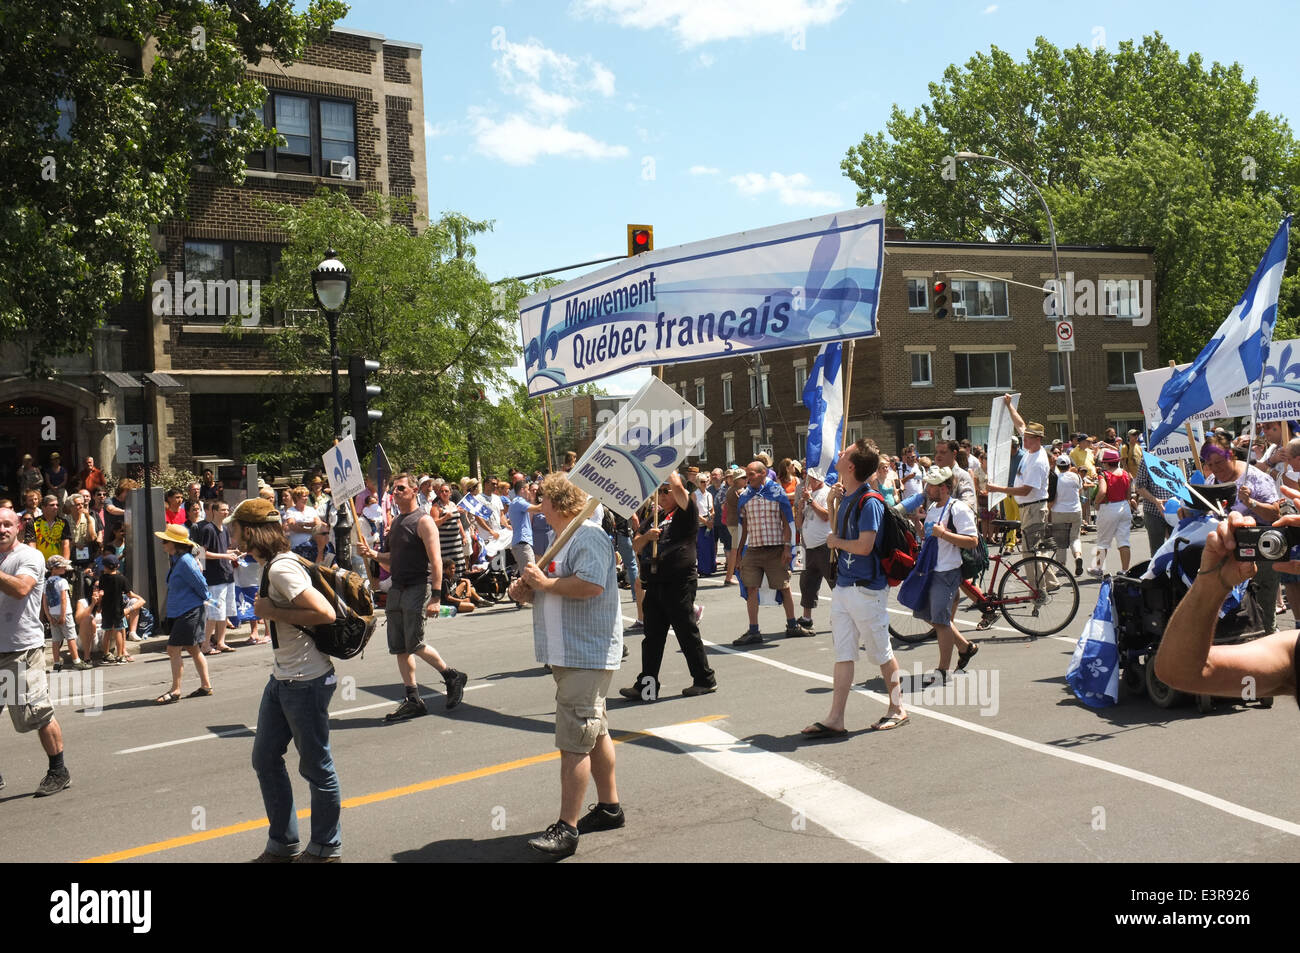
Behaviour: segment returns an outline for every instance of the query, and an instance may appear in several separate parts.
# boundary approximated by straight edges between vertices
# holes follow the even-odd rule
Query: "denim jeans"
[[[638,565],[630,537],[615,534],[614,540],[617,551],[622,560],[625,570],[625,579],[629,585],[634,584],[638,578]]]
[[[328,705],[335,689],[336,675],[331,671],[315,679],[295,681],[269,680],[261,700],[252,755],[252,765],[257,775],[269,823],[269,833],[266,850],[277,855],[294,855],[301,849],[292,789],[284,759],[290,740],[294,742],[299,754],[298,772],[309,784],[311,795],[311,839],[306,851],[321,856],[332,856],[341,854],[340,823],[341,801],[339,782],[329,745]]]

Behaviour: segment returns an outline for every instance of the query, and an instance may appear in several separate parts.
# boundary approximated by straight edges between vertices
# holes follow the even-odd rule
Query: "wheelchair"
[[[1145,561],[1131,568],[1130,574],[1112,577],[1112,604],[1121,678],[1126,689],[1133,694],[1145,693],[1158,708],[1167,709],[1186,702],[1190,696],[1163,683],[1155,674],[1154,658],[1166,626],[1178,603],[1189,589],[1182,576],[1194,577],[1200,566],[1203,545],[1179,546],[1176,541],[1174,550],[1175,570],[1150,580],[1139,578],[1149,565]],[[1218,620],[1214,640],[1215,645],[1234,644],[1253,640],[1265,635],[1253,581],[1247,586],[1240,608]],[[1196,694],[1194,700],[1198,711],[1204,715],[1214,710],[1215,696]],[[1272,708],[1273,698],[1256,698],[1260,708]],[[1241,703],[1243,698],[1224,699]]]
[[[508,546],[496,554],[479,573],[466,573],[480,597],[492,603],[497,603],[506,597],[510,584],[520,575],[513,554]],[[521,607],[516,603],[516,609]]]

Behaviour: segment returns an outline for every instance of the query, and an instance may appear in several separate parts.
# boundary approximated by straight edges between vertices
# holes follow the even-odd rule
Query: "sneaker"
[[[624,827],[626,822],[625,811],[620,807],[616,813],[610,813],[598,804],[591,806],[588,813],[578,821],[577,830],[581,834],[618,829]]]
[[[810,632],[813,631],[814,625],[813,620],[801,617],[796,620],[798,626],[803,629]]]
[[[733,647],[739,647],[763,643],[763,639],[760,633],[751,631],[747,632],[732,642]]]
[[[697,624],[699,623],[704,612],[704,605],[696,604],[693,611],[693,621]]]
[[[79,671],[82,671],[92,669],[94,666],[84,660],[79,659],[71,663],[71,667]]]
[[[116,656],[109,654],[96,657],[94,664],[96,666],[116,664]]]
[[[814,634],[810,628],[805,628],[800,625],[797,620],[792,619],[787,622],[785,630],[786,637],[808,637]]]
[[[1077,577],[1082,576],[1084,571],[1083,566],[1083,562],[1081,558],[1076,558],[1075,563],[1075,576]]]
[[[638,620],[624,628],[624,633],[639,633],[644,632],[644,623],[642,620]]]
[[[548,827],[544,833],[528,841],[528,846],[542,853],[551,855],[557,858],[563,858],[573,855],[577,849],[579,838],[579,834],[560,820]]]
[[[421,698],[407,696],[396,710],[385,717],[385,722],[394,722],[422,716],[427,714],[427,706]]]
[[[252,860],[251,863],[266,864],[272,864],[291,863],[297,860],[300,854],[278,854],[272,853],[268,850],[264,850],[260,855]]]
[[[341,855],[324,855],[314,854],[308,851],[304,851],[295,857],[293,862],[300,863],[341,863]]]
[[[143,642],[144,638],[137,633],[129,633],[126,637],[128,641],[137,642]]]
[[[682,695],[686,697],[692,697],[699,696],[716,692],[717,688],[716,683],[709,685],[705,685],[693,684],[682,691]]]
[[[65,768],[57,771],[51,769],[41,781],[35,793],[35,797],[44,797],[56,794],[70,787],[70,776],[69,771]]]
[[[460,704],[463,698],[464,690],[469,677],[463,672],[452,670],[449,674],[451,678],[445,678],[446,698],[445,706],[448,711]]]

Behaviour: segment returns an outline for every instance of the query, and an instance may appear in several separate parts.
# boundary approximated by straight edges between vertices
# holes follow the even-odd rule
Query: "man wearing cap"
[[[1037,534],[1030,532],[1031,528],[1045,526],[1047,522],[1047,496],[1050,471],[1047,454],[1043,447],[1045,432],[1041,424],[1034,422],[1026,423],[1012,402],[1011,395],[1007,394],[1003,399],[1015,427],[1022,436],[1023,457],[1012,486],[1000,486],[990,482],[988,488],[990,492],[1000,492],[1015,498],[1019,506],[1022,529],[1022,542],[1026,551],[1030,551],[1029,537]],[[1054,572],[1049,570],[1047,577],[1048,588],[1052,588],[1056,582]]]
[[[834,558],[826,542],[831,528],[829,520],[829,500],[830,488],[826,486],[825,475],[819,468],[811,467],[807,472],[801,494],[800,505],[802,519],[801,530],[805,554],[805,566],[800,575],[801,602],[802,614],[796,623],[808,632],[813,630],[812,610],[818,603],[820,589],[823,579],[834,596],[835,578]]]
[[[64,763],[62,734],[50,701],[45,665],[44,632],[40,617],[45,578],[45,561],[35,549],[18,541],[19,521],[16,512],[9,506],[0,506],[0,683],[23,692],[16,698],[7,693],[0,697],[0,706],[7,707],[15,730],[22,734],[35,729],[48,759],[48,771],[35,792],[37,798],[56,794],[70,786],[70,775]]]
[[[1125,444],[1120,451],[1121,466],[1129,474],[1132,479],[1136,480],[1140,471],[1143,454],[1143,450],[1140,439],[1142,433],[1134,428],[1127,431]]]

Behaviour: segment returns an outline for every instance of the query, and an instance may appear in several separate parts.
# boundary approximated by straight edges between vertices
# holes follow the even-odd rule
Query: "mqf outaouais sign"
[[[364,474],[358,458],[352,437],[346,437],[322,455],[323,466],[329,483],[331,496],[337,506],[361,493],[364,489]]]
[[[642,387],[599,432],[593,444],[575,465],[569,475],[570,481],[620,516],[629,517],[701,441],[712,422],[673,390],[652,376]]]
[[[519,304],[529,396],[537,396],[634,367],[699,360],[877,335],[876,313],[883,268],[884,206],[871,206],[641,254],[526,298]]]

